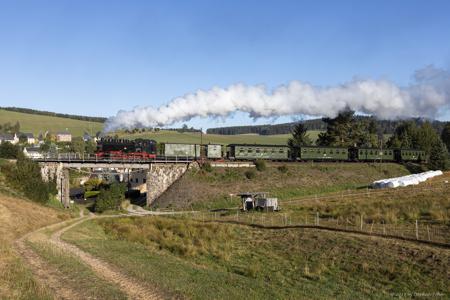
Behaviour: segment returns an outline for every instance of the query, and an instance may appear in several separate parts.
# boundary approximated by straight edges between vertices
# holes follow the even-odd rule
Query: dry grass
[[[311,197],[302,198],[281,203],[286,210],[297,212],[297,216],[303,213],[308,214],[318,211],[323,217],[342,218],[351,218],[362,216],[366,222],[382,222],[387,223],[412,222],[419,220],[446,224],[450,222],[450,173],[449,171],[442,176],[438,176],[419,185],[393,189],[371,190],[367,189],[356,191],[349,193],[338,193],[326,195],[317,198]]]
[[[282,200],[292,199],[307,195],[322,194],[350,189],[352,190],[366,186],[374,180],[408,174],[408,170],[401,165],[390,163],[377,164],[357,163],[272,163],[267,165],[267,169],[262,172],[256,172],[254,178],[248,179],[245,175],[247,168],[232,169],[222,168],[214,168],[212,172],[190,171],[178,181],[154,203],[159,207],[166,207],[204,209],[220,208],[237,206],[239,202],[237,197],[230,201],[230,194],[248,191],[265,191]],[[280,166],[286,166],[282,171],[278,170]]]
[[[12,248],[12,244],[15,240],[26,233],[49,224],[58,222],[68,217],[65,213],[58,212],[57,210],[42,206],[29,201],[0,194],[0,271],[0,295],[6,299],[45,299],[49,298],[48,292],[34,281],[30,272],[24,265],[22,261],[15,253]]]
[[[151,283],[177,295],[194,299],[334,299],[338,294],[341,299],[385,299],[401,293],[434,293],[444,296],[448,295],[448,272],[449,250],[419,245],[413,243],[331,232],[299,229],[264,230],[229,224],[220,224],[224,234],[215,234],[210,224],[199,221],[188,221],[182,218],[168,219],[159,216],[134,219],[86,222],[66,233],[62,238],[116,266],[138,280]],[[188,232],[193,226],[199,250],[196,255],[187,255],[173,250],[173,244],[183,245]],[[227,257],[212,255],[209,245],[227,243]],[[161,231],[172,233],[162,238]]]
[[[151,249],[165,249],[175,254],[183,256],[197,256],[201,255],[225,258],[230,250],[226,241],[232,236],[231,227],[227,227],[212,223],[204,225],[186,218],[183,222],[168,218],[122,218],[117,220],[107,219],[99,221],[105,229],[106,233],[111,235],[118,239],[125,240],[132,242],[137,242],[147,246]]]

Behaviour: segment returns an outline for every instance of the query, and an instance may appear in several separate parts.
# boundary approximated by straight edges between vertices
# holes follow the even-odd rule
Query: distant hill
[[[312,119],[310,120],[305,120],[297,122],[284,123],[271,125],[272,124],[260,125],[240,126],[209,128],[206,133],[211,134],[228,135],[245,134],[273,135],[282,134],[290,134],[293,126],[299,122],[305,124],[308,130],[313,131],[326,131],[326,123],[321,120],[323,119]],[[399,123],[404,120],[375,120],[377,123],[381,133],[386,134],[392,134]],[[441,132],[445,123],[437,120],[431,120],[433,127],[439,132]],[[417,118],[419,119],[411,119],[419,125],[427,120]],[[362,119],[372,117],[358,116]]]
[[[0,109],[10,111],[23,113],[48,116],[66,118],[77,120],[85,121],[96,122],[104,123],[107,119],[103,117],[96,117],[86,116],[67,114],[66,114],[44,111],[37,110],[25,108],[11,107],[0,107]]]
[[[88,117],[84,120],[66,117],[56,116],[57,115],[65,115],[53,113],[43,114],[46,112],[34,113],[30,109],[28,113],[15,111],[11,109],[4,110],[6,109],[0,108],[0,125],[9,122],[13,124],[20,122],[20,132],[29,132],[37,135],[40,133],[45,133],[46,131],[55,132],[67,130],[75,136],[82,136],[86,132],[93,134],[103,129],[103,122],[92,121],[96,118]]]

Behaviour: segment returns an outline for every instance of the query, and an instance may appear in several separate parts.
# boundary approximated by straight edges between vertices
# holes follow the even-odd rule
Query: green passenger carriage
[[[321,160],[342,161],[349,159],[348,153],[349,153],[347,148],[335,147],[325,147],[307,146],[305,147],[301,147],[300,152],[300,160]]]
[[[427,161],[427,159],[425,151],[414,149],[398,149],[396,154],[398,162],[399,161]]]
[[[277,145],[239,144],[229,144],[228,147],[228,156],[230,159],[241,160],[254,160],[258,159],[281,160],[289,160],[289,147],[281,145]]]
[[[356,156],[357,160],[362,161],[394,161],[395,159],[394,154],[394,150],[392,149],[388,149],[368,148],[356,148],[355,150],[357,155]]]

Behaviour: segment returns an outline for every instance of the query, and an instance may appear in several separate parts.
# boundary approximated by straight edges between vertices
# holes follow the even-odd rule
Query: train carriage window
[[[256,153],[260,153],[260,149],[256,149],[255,151]]]
[[[246,152],[251,153],[253,152],[252,149],[247,149],[249,150]]]

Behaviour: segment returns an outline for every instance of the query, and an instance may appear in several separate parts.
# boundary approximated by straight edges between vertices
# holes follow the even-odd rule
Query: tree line
[[[399,121],[391,136],[386,140],[383,130],[375,119],[371,118],[362,118],[355,115],[354,111],[347,110],[342,112],[335,118],[323,118],[322,120],[326,125],[326,131],[320,133],[316,142],[317,146],[348,147],[389,148],[393,149],[398,148],[423,150],[429,158],[428,165],[430,169],[441,169],[445,170],[449,168],[450,130],[450,122],[442,123],[442,129],[440,133],[431,122],[425,121],[419,124],[413,120]],[[288,145],[291,149],[291,153],[297,158],[299,154],[299,147],[312,145],[313,143],[309,136],[307,127],[303,123],[299,123],[291,129],[292,136],[288,141]]]
[[[327,129],[327,123],[322,119],[313,119],[309,120],[304,120],[296,122],[287,123],[271,125],[270,124],[262,125],[240,126],[213,128],[207,130],[208,134],[232,135],[241,134],[253,134],[266,135],[285,134],[289,134],[297,124],[301,123],[305,126],[307,130],[316,130],[323,131]],[[378,132],[385,134],[393,134],[397,126],[403,121],[393,120],[379,120],[373,117],[365,116],[355,116],[355,119],[363,121],[374,122],[377,124]],[[440,133],[446,123],[438,121],[429,121],[419,118],[409,120],[417,125],[419,125],[428,122]]]

